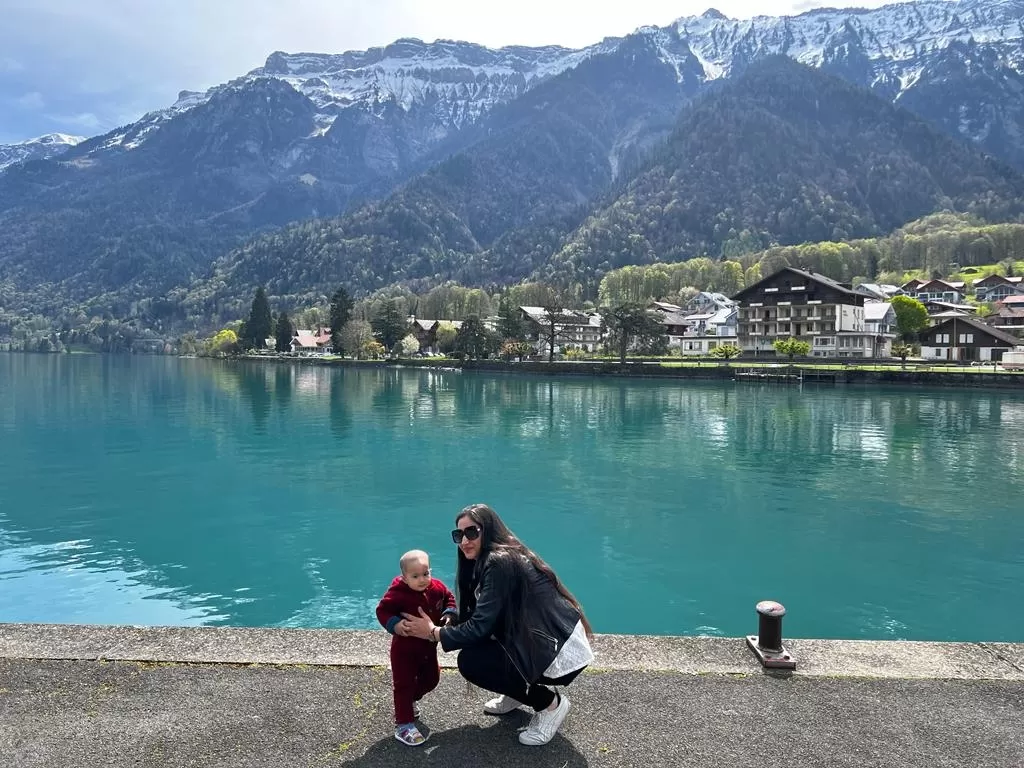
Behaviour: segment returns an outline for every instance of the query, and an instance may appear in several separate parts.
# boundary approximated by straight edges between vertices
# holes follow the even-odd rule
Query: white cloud
[[[25,94],[15,100],[15,104],[19,107],[26,110],[37,110],[42,109],[45,105],[45,101],[41,93],[34,91]]]
[[[25,68],[23,64],[17,60],[9,57],[0,57],[0,73],[14,73],[23,71]]]

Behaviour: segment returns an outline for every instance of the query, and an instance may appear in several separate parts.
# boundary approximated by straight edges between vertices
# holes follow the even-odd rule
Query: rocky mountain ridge
[[[42,160],[56,157],[85,140],[85,137],[76,136],[59,133],[52,133],[20,142],[9,144],[0,144],[0,172],[9,165],[34,160]]]
[[[449,218],[461,245],[441,254],[422,242],[421,265],[410,271],[401,265],[359,278],[366,287],[409,277],[428,283],[443,274],[512,278],[534,269],[562,247],[558,239],[611,199],[672,129],[676,115],[693,99],[726,85],[769,56],[785,56],[863,88],[1009,165],[1024,168],[1023,0],[920,0],[873,9],[821,9],[790,17],[727,18],[714,10],[581,49],[511,47],[494,51],[468,42],[401,40],[382,48],[338,54],[273,53],[263,67],[202,93],[182,92],[173,106],[67,149],[58,158],[15,161],[0,173],[0,288],[48,311],[73,299],[115,313],[138,299],[184,291],[196,281],[235,274],[215,262],[253,235],[296,223],[350,214],[357,219],[363,269],[376,269],[378,242],[391,237],[402,246],[420,242],[397,226],[430,233],[430,211]],[[474,272],[449,262],[466,252],[486,254],[492,262]],[[301,296],[319,280],[313,273],[297,274],[288,292]],[[744,148],[708,147],[724,159]],[[309,247],[319,247],[315,224],[309,224]],[[591,252],[596,272],[608,261]],[[298,249],[286,257],[300,261],[310,254]],[[412,218],[406,200],[421,206]],[[408,186],[392,206],[388,197]]]

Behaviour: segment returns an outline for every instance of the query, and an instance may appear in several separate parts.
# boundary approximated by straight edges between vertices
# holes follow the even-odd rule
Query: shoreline
[[[382,630],[198,627],[68,624],[0,624],[0,659],[202,665],[247,665],[384,668],[389,664],[389,636]],[[796,672],[771,670],[769,674],[789,674],[805,677],[1024,681],[1024,643],[851,640],[784,638],[784,644],[798,662]],[[764,671],[746,644],[746,638],[597,634],[592,642],[596,656],[592,671],[669,672],[692,675],[749,675]],[[438,653],[442,668],[455,669],[457,654]]]
[[[271,363],[360,368],[411,368],[435,370],[608,378],[673,379],[696,381],[730,381],[792,386],[807,384],[827,386],[929,386],[959,389],[1024,390],[1024,373],[967,367],[943,371],[903,368],[901,364],[851,363],[847,361],[791,364],[759,360],[750,362],[670,361],[634,361],[621,365],[616,361],[535,361],[513,362],[494,360],[421,359],[415,358],[391,360],[359,360],[330,357],[290,357],[279,355],[241,355],[224,359]]]

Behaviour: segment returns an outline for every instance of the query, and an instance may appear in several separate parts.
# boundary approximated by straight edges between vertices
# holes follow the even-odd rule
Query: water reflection
[[[940,391],[815,389],[513,376],[393,369],[342,370],[316,366],[233,365],[214,362],[0,355],[0,500],[3,561],[0,618],[121,620],[136,611],[141,620],[266,625],[373,626],[372,606],[395,572],[398,553],[416,546],[430,550],[439,575],[450,579],[455,554],[446,536],[454,511],[475,500],[493,503],[527,541],[558,566],[602,631],[743,634],[749,629],[751,605],[769,594],[791,606],[793,635],[1024,640],[1024,630],[1013,606],[1024,570],[1022,515],[1024,399],[1014,394]],[[43,575],[60,583],[61,598],[39,600]],[[88,542],[88,557],[62,547],[69,541]]]

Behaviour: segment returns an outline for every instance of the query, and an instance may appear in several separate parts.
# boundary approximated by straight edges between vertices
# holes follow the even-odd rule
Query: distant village
[[[922,359],[951,362],[991,362],[1000,360],[1005,353],[1024,343],[1024,278],[993,274],[968,283],[939,280],[912,280],[900,286],[869,283],[843,284],[815,272],[786,267],[729,297],[710,291],[699,292],[682,306],[655,300],[646,307],[661,325],[668,350],[685,357],[714,356],[716,348],[728,345],[738,348],[744,357],[774,357],[776,339],[797,338],[810,344],[809,356],[821,358],[891,358],[899,335],[892,299],[900,295],[919,300],[927,312],[927,326],[916,333]],[[563,356],[571,352],[594,353],[603,351],[609,334],[599,311],[564,309],[555,319],[555,355]],[[544,307],[518,306],[525,338],[537,357],[549,354],[551,319]],[[457,330],[463,322],[455,320],[408,317],[408,333],[416,339],[420,355],[442,355],[437,330],[447,323]],[[297,331],[291,343],[291,353],[302,355],[325,355],[331,352],[330,328]],[[968,296],[994,307],[993,313],[980,318],[977,303],[968,303]],[[500,318],[483,318],[484,326],[495,332]]]

